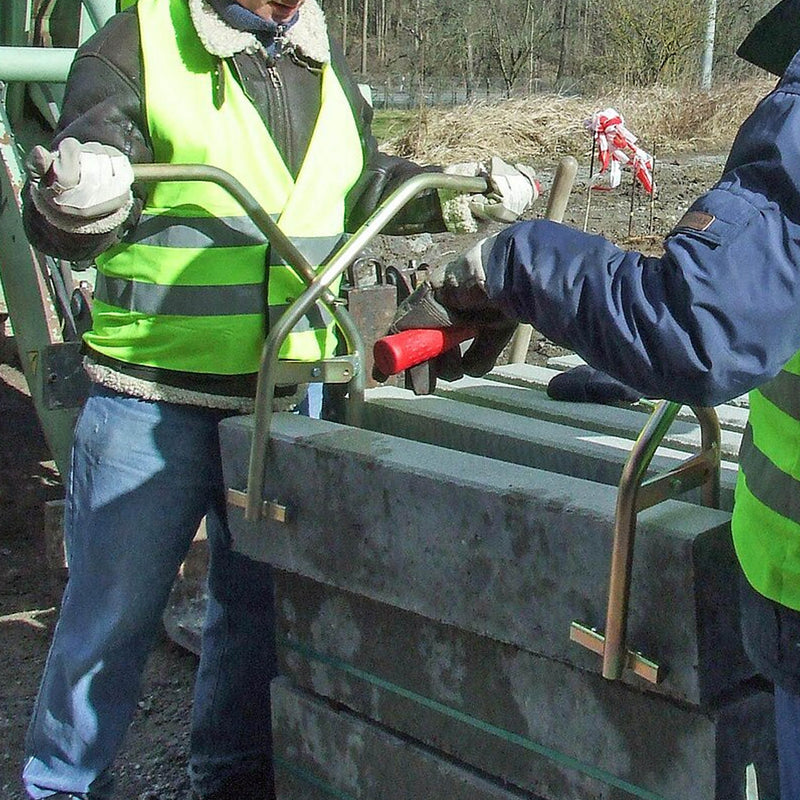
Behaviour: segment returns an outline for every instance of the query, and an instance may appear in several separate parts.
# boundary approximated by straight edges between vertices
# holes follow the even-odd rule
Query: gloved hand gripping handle
[[[477,334],[477,330],[457,327],[436,329],[412,329],[377,340],[373,348],[373,358],[377,369],[387,377],[441,355],[467,339],[474,338]],[[558,165],[545,215],[547,219],[561,221],[577,173],[577,161],[572,157],[565,157]],[[525,352],[530,338],[530,326],[519,326],[527,329],[527,338],[523,345]],[[525,359],[521,358],[511,358],[511,363],[517,363]],[[513,342],[512,349],[519,349],[518,342]]]
[[[412,329],[383,337],[375,342],[373,349],[374,364],[379,371],[387,377],[398,373],[436,357],[465,341],[476,337],[477,331],[467,327],[453,327],[449,328]]]

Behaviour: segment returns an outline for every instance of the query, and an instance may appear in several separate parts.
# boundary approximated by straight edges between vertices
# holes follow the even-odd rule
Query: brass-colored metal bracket
[[[261,506],[261,511],[260,518],[286,524],[291,521],[288,506],[272,501],[263,500]],[[233,489],[227,489],[227,501],[229,505],[239,508],[244,509],[248,508],[248,493]]]
[[[653,684],[659,683],[662,677],[662,671],[660,666],[640,653],[626,648],[623,656],[624,668],[630,670],[640,677]],[[570,628],[570,639],[575,642],[603,657],[605,653],[606,644],[604,636],[595,629],[573,622]]]
[[[342,384],[351,381],[360,368],[360,359],[359,354],[350,354],[342,356],[335,356],[327,359],[314,362],[281,359],[276,366],[276,385],[281,386],[317,382]]]

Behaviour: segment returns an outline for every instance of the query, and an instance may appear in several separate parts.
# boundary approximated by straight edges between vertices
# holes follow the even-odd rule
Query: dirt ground
[[[0,799],[23,800],[19,779],[25,731],[56,618],[65,576],[46,567],[43,526],[45,502],[63,497],[63,490],[43,441],[25,384],[15,365],[12,340],[0,340]],[[189,797],[185,772],[192,683],[197,658],[164,637],[157,643],[146,673],[139,708],[116,767],[118,800],[175,800]],[[723,158],[713,155],[680,154],[663,159],[655,171],[659,192],[653,204],[639,191],[631,205],[630,183],[613,192],[593,192],[587,228],[648,252],[658,252],[660,239],[671,228],[691,201],[719,176]],[[442,235],[381,243],[381,256],[403,266],[412,257],[433,262],[464,249],[465,241]],[[586,215],[587,165],[582,165],[565,219],[581,229]],[[541,363],[555,350],[551,344],[535,334],[528,360]],[[539,175],[545,192],[553,176],[543,169]],[[544,200],[540,200],[536,211],[543,214]]]

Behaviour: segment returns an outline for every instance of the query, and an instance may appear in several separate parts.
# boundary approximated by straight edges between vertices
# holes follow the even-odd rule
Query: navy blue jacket
[[[514,224],[499,235],[486,265],[487,290],[512,316],[530,323],[549,339],[577,351],[586,361],[649,396],[700,405],[716,405],[770,380],[800,347],[800,57],[797,53],[774,91],[762,100],[737,133],[720,182],[691,205],[690,212],[666,238],[664,255],[658,259],[618,248],[605,239],[544,220]]]

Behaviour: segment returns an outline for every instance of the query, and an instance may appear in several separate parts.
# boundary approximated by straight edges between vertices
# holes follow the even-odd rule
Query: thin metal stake
[[[632,178],[630,196],[629,216],[628,223],[628,239],[632,239],[634,208],[635,198],[637,186],[637,181],[635,171],[632,170]]]
[[[654,213],[656,189],[656,167],[655,144],[653,147],[651,181],[651,188],[649,206],[649,235],[652,236],[654,229]]]
[[[588,228],[588,223],[591,203],[592,189],[592,179],[594,174],[595,152],[597,141],[593,132],[592,148],[591,152],[588,182],[587,189],[587,196],[583,231],[586,232]]]

